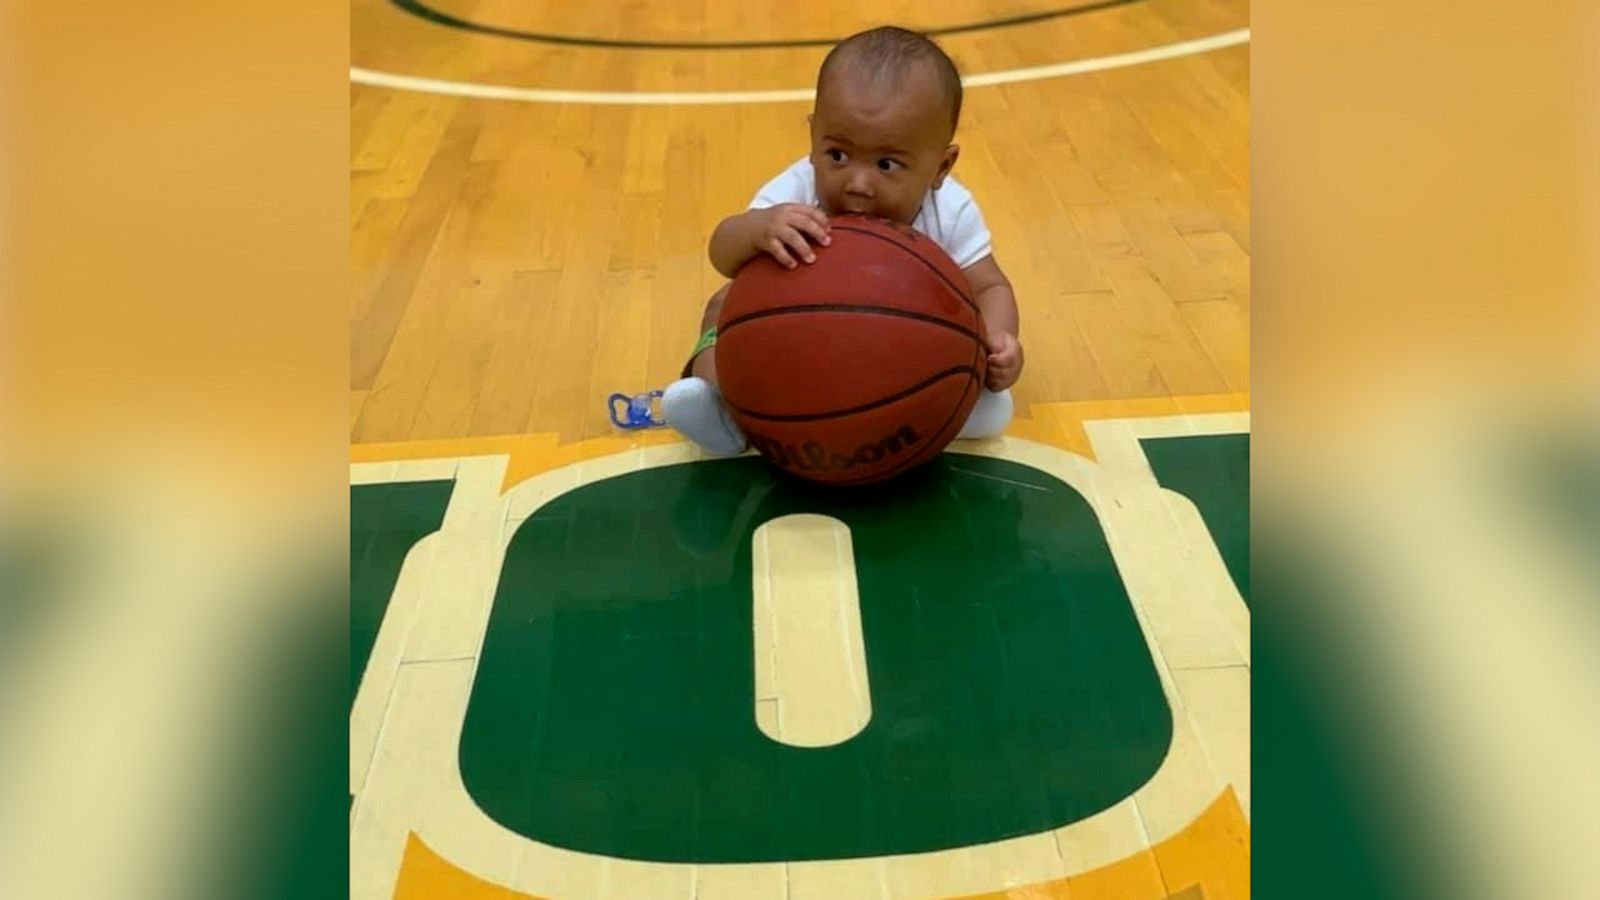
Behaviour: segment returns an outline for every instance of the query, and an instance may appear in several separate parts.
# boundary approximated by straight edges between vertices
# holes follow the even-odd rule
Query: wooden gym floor
[[[1249,7],[1241,0],[1117,0],[1065,6],[1039,0],[954,0],[948,3],[625,2],[578,4],[492,0],[352,0],[351,296],[352,585],[351,849],[353,897],[709,898],[714,897],[1248,897],[1249,622],[1240,460],[1249,458]],[[918,839],[887,825],[849,837],[822,811],[770,839],[717,844],[704,808],[682,844],[644,820],[654,811],[588,795],[611,825],[496,810],[515,768],[580,782],[545,734],[540,767],[516,758],[516,734],[495,730],[494,684],[532,677],[497,621],[536,599],[506,577],[540,554],[531,537],[562,509],[592,524],[631,477],[655,499],[623,500],[633,531],[589,556],[573,542],[613,532],[563,525],[567,550],[528,570],[531,583],[655,558],[635,533],[651,527],[685,542],[684,508],[746,534],[728,583],[756,588],[757,648],[780,664],[756,669],[755,721],[774,747],[869,746],[893,706],[889,641],[868,595],[872,523],[841,507],[765,521],[778,502],[759,468],[710,469],[668,434],[619,435],[606,418],[605,397],[665,386],[684,363],[704,300],[721,282],[704,255],[711,227],[806,149],[806,93],[829,40],[886,21],[935,32],[969,80],[956,173],[980,200],[1020,302],[1027,367],[1015,390],[1019,416],[1006,439],[970,448],[937,477],[996,485],[983,501],[1030,521],[1091,522],[1113,579],[1105,609],[1132,609],[1129,669],[1150,668],[1171,721],[1148,770],[1126,773],[1139,790],[1090,816],[1048,803],[971,840]],[[551,696],[586,696],[607,680],[668,684],[651,709],[671,707],[668,669],[582,669],[581,660],[550,649]],[[640,660],[661,608],[614,609]],[[646,793],[691,770],[630,754],[651,773]],[[846,649],[822,651],[797,634],[842,626]],[[570,622],[540,639],[603,654]],[[1017,527],[1039,556],[1061,555],[1051,531]],[[994,644],[971,652],[1018,653],[1002,625]],[[721,514],[716,484],[746,491]],[[1050,787],[1013,771],[1007,791]],[[725,472],[711,487],[679,472]],[[641,741],[642,718],[614,726]],[[829,602],[784,606],[797,591]],[[935,801],[923,818],[954,815]],[[829,853],[834,838],[860,847]],[[584,807],[568,793],[558,811]]]

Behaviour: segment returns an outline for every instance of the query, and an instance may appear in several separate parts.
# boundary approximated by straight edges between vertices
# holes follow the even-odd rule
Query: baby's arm
[[[718,272],[732,279],[741,266],[762,252],[770,253],[778,262],[791,269],[797,267],[796,256],[808,264],[816,260],[807,238],[825,246],[830,242],[827,217],[820,209],[800,203],[784,203],[770,207],[751,210],[725,218],[714,231],[709,244],[709,258]]]
[[[1016,382],[1023,366],[1022,346],[1018,338],[1019,315],[1015,296],[1010,282],[991,254],[967,267],[964,272],[973,291],[985,323],[985,342],[990,352],[986,387],[994,391],[1004,390]]]

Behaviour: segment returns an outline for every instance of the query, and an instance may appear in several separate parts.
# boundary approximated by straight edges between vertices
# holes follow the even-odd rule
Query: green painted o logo
[[[759,460],[748,458],[651,469],[575,489],[536,510],[510,542],[468,709],[460,750],[461,772],[473,800],[497,822],[529,838],[580,851],[652,861],[722,863],[880,856],[970,845],[1057,828],[1120,802],[1154,774],[1171,743],[1172,720],[1152,661],[1094,512],[1071,487],[1031,467],[987,458],[948,455],[919,473],[877,489],[834,492],[780,478]],[[763,522],[800,512],[830,516],[847,524],[853,541],[871,694],[872,721],[854,738],[824,749],[788,747],[764,736],[753,717],[751,535]]]

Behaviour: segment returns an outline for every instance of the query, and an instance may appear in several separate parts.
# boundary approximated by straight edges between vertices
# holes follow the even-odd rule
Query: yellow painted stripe
[[[966,900],[1172,900],[1199,895],[1209,900],[1249,900],[1250,827],[1232,789],[1228,788],[1187,828],[1151,849],[1139,852],[1107,866],[1064,879],[962,898]],[[451,864],[411,833],[407,841],[395,894],[396,900],[419,900],[448,897],[458,900],[545,900],[483,881]]]
[[[1115,419],[1160,417],[1249,411],[1251,396],[1247,393],[1221,394],[1033,404],[1028,417],[1016,419],[1007,430],[1008,435],[1049,444],[1092,459],[1096,456],[1084,427],[1085,422]]]
[[[683,441],[674,433],[665,430],[640,433],[626,437],[604,437],[560,445],[558,436],[552,433],[350,445],[351,463],[386,462],[425,459],[451,459],[482,456],[507,455],[509,460],[501,492],[528,478],[566,465],[637,449]]]
[[[1205,900],[1247,900],[1250,896],[1250,828],[1233,789],[1229,787],[1196,822],[1153,849],[1166,885],[1173,894],[1179,894],[1198,885]]]
[[[1183,896],[1198,886],[1206,900],[1246,900],[1249,896],[1249,849],[1250,829],[1232,787],[1226,788],[1192,824],[1150,850],[1141,851],[1108,866],[1052,882],[967,897],[960,900],[1043,900],[1165,900]]]
[[[645,447],[682,442],[674,432],[662,430],[562,444],[553,433],[382,443],[353,444],[349,450],[352,463],[383,462],[439,458],[443,459],[506,454],[510,459],[502,489],[507,489],[525,479],[565,465]],[[1083,426],[1088,421],[1125,418],[1139,418],[1249,411],[1250,399],[1248,392],[1202,395],[1034,404],[1027,417],[1016,419],[1006,431],[1009,435],[1045,443],[1091,458],[1095,455]]]
[[[515,892],[505,887],[489,883],[462,870],[436,853],[413,833],[409,832],[393,900],[438,900],[443,897],[458,900],[548,900],[534,895]]]

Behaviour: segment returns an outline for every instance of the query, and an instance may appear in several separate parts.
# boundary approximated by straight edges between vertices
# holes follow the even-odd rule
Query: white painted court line
[[[810,101],[814,92],[812,88],[759,91],[662,92],[616,92],[565,90],[462,82],[388,73],[354,66],[350,68],[351,82],[369,86],[461,97],[536,103],[571,103],[609,105],[719,105]],[[1246,28],[1126,53],[968,76],[962,82],[969,88],[1047,79],[1125,67],[1204,53],[1250,42],[1250,29]]]
[[[780,516],[759,526],[752,537],[752,581],[756,691],[752,699],[759,728],[772,740],[793,747],[829,747],[846,742],[864,730],[873,716],[853,543],[849,526],[834,517],[805,513]],[[762,703],[771,701],[776,721],[763,722]]]

